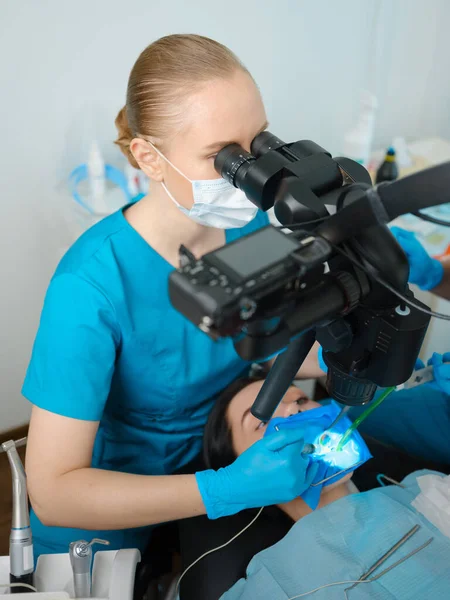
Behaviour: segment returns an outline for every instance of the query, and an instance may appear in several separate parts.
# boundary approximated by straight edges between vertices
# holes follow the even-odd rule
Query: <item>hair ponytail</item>
[[[127,158],[129,162],[134,168],[139,169],[139,166],[131,152],[130,148],[130,144],[134,136],[133,135],[128,122],[126,105],[119,112],[115,120],[115,124],[118,131],[118,136],[115,142],[120,148],[123,153]]]

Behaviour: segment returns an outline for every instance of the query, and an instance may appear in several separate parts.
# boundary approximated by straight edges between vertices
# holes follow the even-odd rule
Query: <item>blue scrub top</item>
[[[72,246],[59,265],[48,289],[34,346],[22,393],[36,406],[63,416],[100,423],[93,450],[92,467],[137,474],[154,475],[171,474],[201,453],[203,429],[215,398],[222,389],[248,369],[249,364],[239,358],[230,339],[213,341],[173,308],[168,296],[168,276],[174,269],[128,224],[121,210],[91,228]],[[110,540],[112,549],[131,547],[145,548],[150,528],[107,532],[45,527],[32,512],[31,518],[36,555],[48,552],[67,552],[70,541],[95,537]],[[260,211],[254,220],[244,228],[226,231],[226,243],[233,241],[268,224],[268,217]]]

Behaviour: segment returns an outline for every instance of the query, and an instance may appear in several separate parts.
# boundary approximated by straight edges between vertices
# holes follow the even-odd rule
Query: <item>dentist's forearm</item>
[[[33,507],[39,519],[47,526],[54,526],[97,530],[124,529],[138,527],[205,514],[205,509],[194,475],[148,476],[127,474],[90,468],[81,468],[56,477],[46,485],[47,490],[45,495],[41,489],[38,498],[32,498]]]

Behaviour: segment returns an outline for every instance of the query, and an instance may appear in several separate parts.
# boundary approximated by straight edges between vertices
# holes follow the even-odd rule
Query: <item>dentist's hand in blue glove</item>
[[[293,429],[278,432],[263,438],[251,446],[230,465],[217,471],[209,470],[196,473],[197,482],[208,517],[212,519],[237,513],[245,509],[272,505],[287,502],[299,496],[309,487],[315,477],[318,465],[311,462],[309,458],[301,455],[304,444],[302,434],[297,430]]]
[[[450,396],[450,352],[448,352],[443,354],[433,353],[432,357],[428,361],[428,365],[433,365],[434,381],[428,384]],[[419,358],[416,363],[415,368],[419,369],[425,366]]]
[[[409,281],[414,284],[418,285],[422,290],[431,290],[441,283],[444,275],[444,268],[440,261],[429,256],[426,251],[417,239],[414,233],[402,229],[397,227],[392,227],[391,232],[397,240],[406,254],[410,265],[410,272]]]

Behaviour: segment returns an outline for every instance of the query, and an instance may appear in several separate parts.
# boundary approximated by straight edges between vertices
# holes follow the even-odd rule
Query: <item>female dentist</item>
[[[213,342],[172,308],[168,296],[168,276],[178,264],[178,247],[183,244],[198,257],[268,224],[266,219],[241,192],[217,176],[213,166],[216,153],[224,146],[235,141],[248,150],[254,137],[268,125],[259,91],[248,71],[228,49],[213,40],[195,35],[172,35],[158,40],[141,53],[129,77],[126,105],[115,120],[119,131],[117,143],[133,165],[142,169],[151,179],[151,194],[102,221],[84,234],[61,260],[48,289],[22,394],[33,403],[26,462],[36,554],[67,551],[70,541],[99,537],[110,541],[111,548],[146,547],[151,524],[204,514],[212,518],[231,515],[246,508],[286,502],[301,494],[315,475],[301,456],[302,441],[298,435],[281,434],[259,442],[223,471],[201,470],[194,475],[173,475],[196,458],[201,451],[203,427],[217,394],[250,366],[238,357],[230,340]],[[302,367],[305,378],[322,374],[314,356]]]

